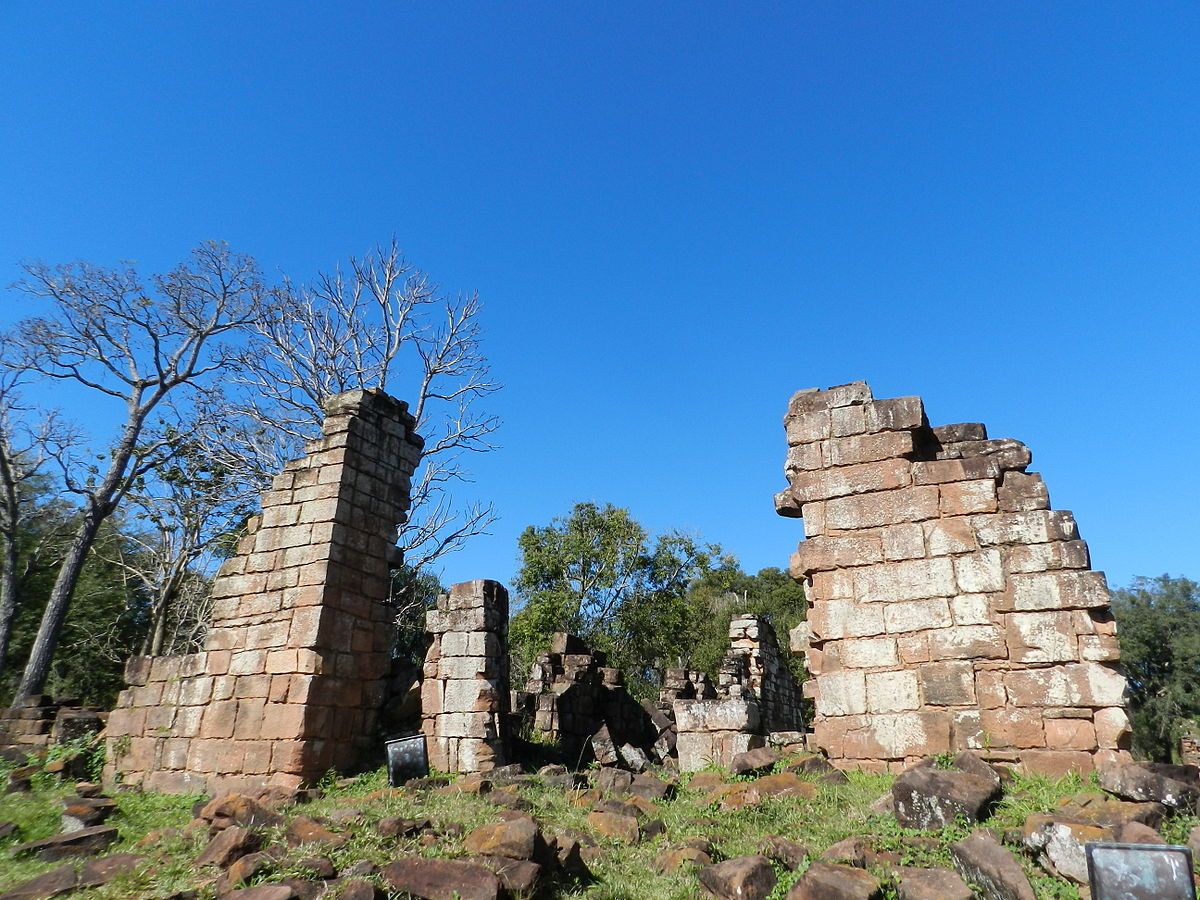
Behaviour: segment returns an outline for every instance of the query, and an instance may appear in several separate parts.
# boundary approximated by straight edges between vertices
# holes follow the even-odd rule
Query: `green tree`
[[[555,631],[576,633],[595,649],[606,651],[611,664],[622,668],[634,693],[648,696],[661,681],[662,670],[676,662],[690,650],[692,616],[687,602],[688,586],[713,568],[736,566],[719,548],[674,531],[653,537],[622,508],[580,502],[566,518],[556,518],[546,527],[528,526],[518,539],[522,562],[514,585],[521,606],[510,625],[510,645],[518,674],[548,647]]]
[[[1128,588],[1114,591],[1113,609],[1117,620],[1123,670],[1129,683],[1131,720],[1134,738],[1134,750],[1139,756],[1166,761],[1175,756],[1183,722],[1200,714],[1200,585],[1186,578],[1165,575],[1155,578],[1137,578]]]

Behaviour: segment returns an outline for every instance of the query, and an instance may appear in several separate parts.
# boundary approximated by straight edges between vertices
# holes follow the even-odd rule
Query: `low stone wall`
[[[329,400],[322,437],[308,445],[306,457],[288,463],[262,498],[262,513],[251,520],[234,556],[223,564],[213,586],[213,619],[204,652],[184,656],[132,659],[125,670],[128,683],[108,721],[108,777],[162,791],[254,789],[269,785],[291,790],[333,768],[348,770],[381,751],[375,724],[390,669],[390,566],[399,563],[395,530],[406,516],[410,479],[423,448],[405,404],[377,391],[354,391]]]
[[[874,400],[867,385],[860,382],[820,391],[803,391],[793,396],[784,422],[789,448],[785,471],[791,486],[775,498],[779,513],[803,518],[806,537],[792,560],[792,576],[803,580],[810,605],[807,623],[793,635],[793,649],[804,653],[811,678],[805,686],[817,703],[813,740],[839,766],[898,771],[927,756],[968,748],[1036,772],[1090,771],[1094,766],[1127,758],[1129,723],[1123,708],[1125,681],[1118,668],[1118,647],[1104,574],[1089,569],[1089,555],[1070,512],[1052,510],[1042,476],[1026,472],[1032,457],[1027,447],[1012,439],[989,440],[981,423],[929,427],[920,397]]]
[[[422,723],[430,765],[445,772],[485,772],[507,763],[507,718],[510,698],[507,637],[509,598],[504,587],[493,580],[478,580],[457,584],[437,599],[437,608],[426,615],[426,628],[433,638],[426,657],[421,691]]]

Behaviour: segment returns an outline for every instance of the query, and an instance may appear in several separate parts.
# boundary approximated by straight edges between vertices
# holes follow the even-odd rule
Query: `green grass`
[[[696,897],[700,890],[694,871],[660,874],[653,865],[660,852],[690,837],[705,837],[713,843],[718,860],[757,852],[764,838],[775,834],[805,845],[813,858],[844,837],[865,836],[874,850],[898,854],[902,865],[950,867],[949,846],[970,831],[962,824],[931,832],[903,830],[892,816],[871,814],[870,804],[889,789],[891,777],[852,772],[847,785],[831,786],[818,783],[815,798],[780,798],[728,813],[706,803],[706,792],[689,789],[690,776],[682,776],[676,798],[658,805],[667,834],[631,847],[600,841],[601,853],[591,865],[595,878],[586,884],[565,881],[554,885],[553,896],[594,900],[627,900]],[[256,883],[309,875],[299,864],[305,856],[327,855],[339,871],[364,858],[381,866],[404,856],[455,857],[465,854],[461,833],[498,819],[496,805],[471,794],[389,790],[382,768],[337,787],[333,778],[324,780],[325,796],[310,803],[285,809],[284,815],[319,818],[347,808],[361,811],[361,819],[334,828],[350,838],[342,848],[302,847],[289,851],[272,869],[255,878]],[[199,887],[204,900],[215,896],[211,871],[198,877],[191,864],[207,840],[206,832],[185,828],[196,798],[121,791],[114,793],[119,808],[109,821],[119,829],[120,841],[110,852],[133,851],[147,856],[140,869],[99,890],[79,894],[96,898],[163,897],[177,890]],[[987,825],[1001,830],[1019,828],[1029,814],[1051,810],[1064,798],[1092,786],[1084,779],[1015,778]],[[17,821],[22,842],[57,833],[62,799],[70,790],[49,777],[38,777],[32,793],[0,796],[0,820]],[[587,808],[572,803],[573,794],[534,780],[517,788],[545,830],[572,829],[588,833]],[[441,837],[435,846],[425,847],[417,837],[395,839],[382,836],[374,824],[388,816],[431,820]],[[60,864],[13,857],[8,847],[0,847],[0,892]],[[1040,898],[1072,898],[1079,895],[1074,887],[1041,871],[1031,860],[1022,859]],[[1185,842],[1188,830],[1200,820],[1189,815],[1168,821],[1163,830],[1168,840]],[[779,869],[780,882],[772,896],[779,900],[802,873]],[[887,899],[897,895],[885,869],[877,869]],[[138,842],[152,830],[166,833],[154,846],[138,847]],[[265,838],[282,843],[283,826],[266,833]]]

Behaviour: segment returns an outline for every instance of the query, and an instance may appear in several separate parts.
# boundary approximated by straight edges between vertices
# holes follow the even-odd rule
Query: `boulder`
[[[118,840],[118,833],[115,827],[104,825],[99,825],[19,845],[12,850],[16,854],[27,854],[35,856],[44,861],[53,861],[75,856],[91,856],[98,855]]]
[[[698,848],[683,846],[685,847],[669,848],[658,855],[655,861],[655,867],[661,872],[675,872],[687,866],[697,867],[710,865],[712,861],[710,854]]]
[[[876,900],[880,895],[880,882],[863,869],[817,861],[812,863],[801,878],[796,882],[787,895],[787,900]]]
[[[701,792],[710,792],[719,787],[725,784],[725,776],[721,773],[713,771],[701,771],[694,774],[688,783],[688,789]]]
[[[1100,792],[1084,792],[1062,800],[1053,814],[1069,820],[1086,822],[1115,828],[1125,823],[1136,822],[1155,828],[1159,827],[1167,811],[1161,803],[1124,801]]]
[[[61,831],[67,833],[102,824],[117,807],[116,801],[106,798],[91,798],[73,797],[64,800],[64,810],[61,817]]]
[[[517,860],[532,860],[542,839],[540,830],[534,819],[527,817],[522,817],[479,827],[467,834],[464,843],[464,848],[469,854],[506,857]]]
[[[637,818],[603,810],[595,810],[587,815],[588,825],[597,833],[604,837],[629,845],[638,843],[640,836],[640,828]]]
[[[731,761],[730,768],[731,773],[736,776],[765,772],[773,767],[782,758],[780,753],[775,749],[766,747],[760,747],[736,754]]]
[[[504,889],[511,895],[521,896],[532,895],[537,885],[542,866],[531,861],[514,859],[500,856],[471,856],[466,861],[480,865],[492,872],[498,877]]]
[[[714,896],[723,900],[766,900],[778,881],[769,859],[763,856],[745,856],[701,868],[698,874],[701,885]]]
[[[384,895],[371,883],[363,879],[355,878],[346,880],[342,885],[338,900],[380,900]]]
[[[797,869],[811,854],[808,848],[801,844],[779,836],[769,836],[763,840],[759,847],[761,854],[793,871]]]
[[[633,782],[633,775],[625,770],[610,767],[600,768],[595,777],[595,784],[597,789],[604,793],[609,793],[619,796],[629,792]]]
[[[899,900],[973,900],[974,894],[968,886],[958,874],[948,869],[926,869],[910,867],[901,867],[895,870]]]
[[[845,773],[833,766],[825,757],[814,754],[805,756],[790,762],[785,766],[786,770],[814,777],[819,782],[831,785],[841,785],[848,784],[849,780]]]
[[[1032,815],[1027,819],[1023,829],[1023,841],[1036,855],[1038,863],[1049,872],[1079,884],[1087,884],[1089,880],[1084,847],[1085,843],[1114,840],[1113,830],[1107,827],[1083,822],[1074,822],[1051,815]]]
[[[454,860],[409,858],[392,862],[381,869],[382,878],[393,891],[409,894],[422,900],[499,900],[503,890],[499,877],[481,865]]]
[[[648,773],[643,773],[632,779],[628,792],[633,795],[652,801],[660,801],[668,799],[672,795],[673,787],[656,776]]]
[[[339,834],[328,829],[311,818],[304,816],[298,816],[289,825],[284,836],[288,846],[295,847],[308,844],[320,844],[336,850],[345,845],[348,839],[345,835]]]
[[[893,784],[892,793],[895,814],[901,825],[912,828],[935,829],[953,823],[960,815],[970,823],[976,823],[986,816],[1001,793],[1000,777],[987,765],[970,754],[964,753],[956,757],[950,768],[939,768],[933,759],[924,760],[901,774]]]
[[[77,885],[77,873],[72,865],[64,865],[16,885],[0,895],[0,900],[45,900],[73,892]]]
[[[570,876],[583,879],[591,876],[590,870],[583,859],[581,851],[581,844],[578,839],[565,834],[559,834],[548,842],[548,848],[560,870]]]
[[[225,869],[240,858],[257,850],[260,845],[260,836],[240,826],[229,826],[221,831],[213,838],[195,861],[197,867],[212,865]]]
[[[78,877],[78,888],[85,888],[101,887],[120,876],[136,870],[145,858],[141,855],[130,853],[118,853],[107,856],[89,860],[81,867]]]
[[[975,831],[967,838],[953,844],[950,849],[951,857],[956,868],[965,880],[977,886],[986,900],[1037,900],[1032,887],[1020,864],[1010,851],[1003,847],[991,832],[981,829]]]
[[[615,744],[609,732],[607,725],[603,725],[590,739],[590,743],[595,760],[603,767],[610,767],[617,766],[621,760]]]
[[[214,798],[200,809],[198,816],[208,822],[216,829],[222,829],[234,825],[246,828],[259,828],[280,826],[285,822],[284,817],[267,808],[256,800],[244,794],[231,793]]]
[[[236,888],[241,884],[260,874],[270,871],[274,865],[274,859],[265,852],[254,852],[242,856],[231,863],[216,884],[217,894],[222,894]]]
[[[641,749],[630,744],[626,743],[621,746],[618,751],[622,761],[634,772],[639,773],[643,772],[650,767],[650,760]]]
[[[1200,770],[1195,766],[1183,766],[1158,763],[1133,762],[1106,767],[1099,772],[1099,782],[1103,789],[1121,798],[1134,801],[1159,803],[1173,809],[1190,812],[1196,810],[1200,794]]]
[[[760,796],[777,798],[790,797],[799,797],[807,799],[812,799],[816,797],[818,792],[816,786],[809,782],[803,780],[793,772],[782,772],[763,776],[750,783]]]
[[[640,820],[645,813],[638,804],[630,803],[625,803],[617,800],[607,799],[599,799],[592,808],[596,811],[613,813],[618,815],[625,816]]]

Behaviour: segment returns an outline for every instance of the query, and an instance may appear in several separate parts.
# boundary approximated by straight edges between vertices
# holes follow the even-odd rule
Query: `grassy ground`
[[[688,789],[685,775],[676,799],[659,804],[667,834],[631,847],[600,841],[604,853],[591,865],[595,878],[587,883],[560,883],[549,892],[553,896],[602,900],[625,898],[690,898],[701,893],[694,871],[660,874],[652,864],[666,847],[700,835],[712,841],[722,859],[756,852],[764,836],[779,835],[806,845],[815,855],[848,836],[869,836],[876,849],[901,853],[905,864],[949,867],[948,845],[966,835],[966,828],[949,827],[939,832],[913,832],[900,828],[892,815],[872,815],[868,806],[890,786],[890,777],[852,774],[848,786],[819,786],[815,799],[781,798],[735,812],[722,812],[704,803],[705,793]],[[363,858],[381,865],[407,855],[454,857],[464,853],[456,825],[466,830],[498,819],[496,807],[483,796],[389,790],[382,769],[338,787],[327,785],[323,798],[285,811],[289,815],[325,816],[337,810],[358,809],[362,817],[351,824],[335,826],[351,837],[345,846],[327,854],[340,870]],[[147,855],[139,870],[85,895],[100,898],[163,898],[178,890],[202,886],[201,897],[213,897],[213,888],[190,865],[208,839],[202,830],[185,830],[196,797],[117,792],[118,810],[109,821],[120,830],[120,841],[110,852],[132,851]],[[57,833],[62,798],[71,791],[50,776],[40,775],[31,793],[0,796],[0,821],[15,821],[21,829],[19,840],[31,840]],[[988,824],[999,829],[1018,828],[1029,813],[1051,810],[1061,798],[1091,786],[1078,779],[1017,778]],[[517,789],[545,830],[572,828],[587,832],[587,807],[574,805],[572,793],[533,782]],[[416,838],[385,838],[373,824],[387,816],[431,819],[443,834],[436,847],[422,847]],[[28,878],[61,864],[13,857],[8,847],[0,847],[0,893]],[[1031,863],[1026,866],[1040,897],[1078,897],[1075,887],[1050,877]],[[317,848],[300,848],[281,860],[275,870],[257,878],[259,882],[306,874],[297,862]],[[1198,820],[1187,816],[1167,824],[1164,833],[1177,841]],[[782,871],[774,897],[782,898],[800,873]],[[142,841],[152,831],[163,833],[150,847]],[[895,897],[894,889],[887,885],[885,896]]]

